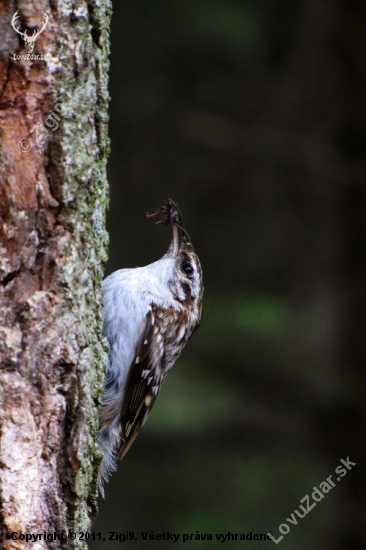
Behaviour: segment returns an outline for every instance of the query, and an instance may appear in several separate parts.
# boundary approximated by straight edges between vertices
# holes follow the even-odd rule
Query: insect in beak
[[[167,203],[163,205],[153,214],[147,214],[147,217],[154,217],[157,219],[156,224],[163,223],[166,225],[172,224],[173,240],[172,256],[175,257],[182,253],[186,247],[188,242],[190,242],[190,238],[186,230],[182,216],[177,204],[172,199],[168,199]]]

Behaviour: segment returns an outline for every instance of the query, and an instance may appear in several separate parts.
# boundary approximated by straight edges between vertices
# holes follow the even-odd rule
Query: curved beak
[[[167,203],[162,206],[153,214],[147,214],[148,218],[152,217],[157,219],[156,224],[162,223],[166,225],[172,224],[173,240],[171,251],[172,256],[178,256],[178,254],[183,252],[190,241],[189,235],[186,231],[182,215],[176,203],[172,199],[168,199]]]
[[[181,212],[176,204],[172,199],[168,199],[169,213],[169,222],[172,223],[173,240],[173,244],[172,255],[176,256],[183,251],[186,247],[188,242],[189,236],[186,230]]]

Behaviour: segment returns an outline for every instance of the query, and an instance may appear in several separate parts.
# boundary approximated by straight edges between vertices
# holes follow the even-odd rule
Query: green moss
[[[98,423],[97,407],[102,395],[104,375],[107,363],[107,347],[102,338],[102,297],[101,286],[104,264],[107,258],[108,238],[106,230],[106,210],[108,206],[108,186],[106,172],[106,165],[110,149],[107,130],[108,114],[109,25],[112,5],[109,0],[88,1],[88,12],[76,3],[73,13],[63,13],[59,22],[60,31],[55,46],[54,58],[58,60],[51,69],[55,82],[54,102],[63,104],[64,112],[58,134],[52,137],[49,145],[52,162],[56,168],[58,180],[54,186],[55,197],[62,205],[60,217],[70,236],[65,246],[63,271],[61,287],[68,309],[67,315],[72,315],[77,329],[75,334],[70,334],[72,348],[79,351],[74,371],[78,388],[78,400],[68,413],[77,427],[83,426],[78,433],[70,432],[70,443],[72,451],[80,465],[75,474],[75,466],[69,468],[68,480],[61,480],[72,495],[68,500],[65,516],[68,530],[76,532],[90,530],[91,517],[97,511],[97,475],[101,458],[95,439]],[[76,540],[73,548],[86,548],[86,543]]]

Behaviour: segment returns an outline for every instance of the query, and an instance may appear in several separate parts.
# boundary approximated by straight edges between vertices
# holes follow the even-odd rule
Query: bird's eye
[[[191,278],[193,275],[194,270],[193,269],[192,265],[188,262],[186,262],[182,264],[181,267],[182,270],[188,278]]]

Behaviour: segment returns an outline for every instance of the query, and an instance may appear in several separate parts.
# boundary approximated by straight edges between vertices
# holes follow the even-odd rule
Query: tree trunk
[[[64,533],[90,530],[90,518],[96,510],[96,480],[99,461],[95,438],[98,421],[97,412],[107,354],[101,340],[101,284],[107,241],[105,214],[107,200],[106,159],[108,151],[107,122],[107,80],[109,44],[108,38],[110,0],[92,0],[27,2],[19,0],[16,5],[8,1],[0,6],[0,112],[1,154],[0,187],[1,247],[0,255],[1,301],[0,336],[0,447],[1,537],[3,548],[85,548],[85,543],[76,539],[73,544],[65,539],[53,545],[41,538],[36,544],[24,541],[25,533]],[[47,19],[47,24],[36,40],[29,60],[18,56],[27,55],[24,31],[31,37],[35,28],[39,30]],[[12,27],[12,18],[18,9],[18,16]]]

